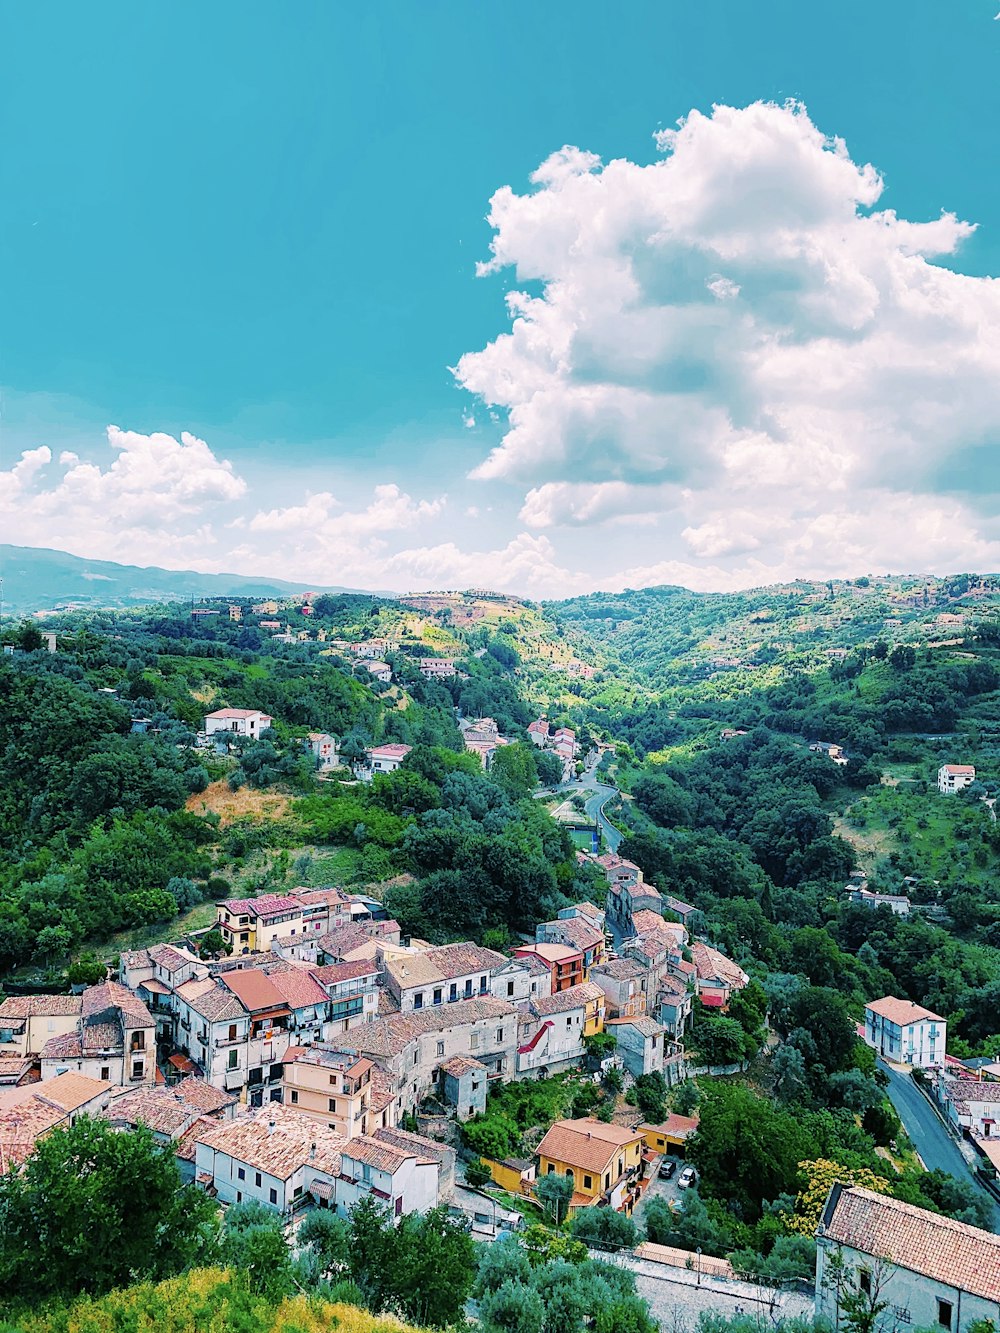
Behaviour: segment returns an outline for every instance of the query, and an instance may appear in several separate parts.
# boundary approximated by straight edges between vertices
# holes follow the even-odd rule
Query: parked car
[[[667,1158],[662,1161],[659,1170],[659,1176],[663,1179],[669,1179],[674,1175],[676,1168],[676,1162],[672,1159]]]
[[[693,1167],[686,1167],[680,1174],[677,1181],[677,1185],[679,1189],[686,1189],[694,1186],[697,1182],[697,1173]]]

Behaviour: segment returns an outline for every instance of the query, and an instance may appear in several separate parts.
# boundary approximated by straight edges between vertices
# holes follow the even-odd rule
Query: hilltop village
[[[90,1133],[145,1145],[222,1224],[231,1255],[245,1217],[269,1232],[282,1263],[304,1263],[323,1227],[343,1226],[347,1248],[325,1274],[361,1282],[361,1225],[418,1226],[529,1251],[547,1265],[616,1250],[631,1266],[628,1320],[650,1320],[656,1281],[694,1287],[692,1312],[735,1308],[767,1286],[770,1306],[834,1323],[852,1299],[843,1265],[887,1264],[897,1306],[963,1333],[970,1309],[987,1319],[1000,1290],[921,1257],[943,1226],[971,1274],[993,1254],[999,1167],[993,1110],[1000,1100],[993,997],[1000,994],[1000,917],[987,886],[1000,857],[993,804],[1000,788],[996,625],[978,609],[954,611],[956,636],[945,643],[840,618],[842,649],[775,653],[760,642],[740,668],[677,657],[656,688],[642,683],[604,634],[571,630],[573,604],[557,613],[477,591],[387,601],[322,595],[52,618],[7,631],[1,668],[7,734],[3,826],[10,850],[0,892],[0,1189],[23,1190],[60,1143]],[[458,1309],[474,1289],[489,1329],[505,1328],[499,1293],[525,1275],[491,1278],[470,1258]],[[394,1308],[431,1322],[426,1285],[407,1279],[424,1304],[374,1297],[362,1281],[368,1309]],[[743,605],[715,635],[734,638],[748,626]]]

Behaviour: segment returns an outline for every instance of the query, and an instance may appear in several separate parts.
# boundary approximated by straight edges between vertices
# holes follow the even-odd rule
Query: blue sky
[[[3,303],[0,517],[11,540],[95,556],[400,588],[491,581],[539,596],[651,580],[727,587],[785,576],[999,562],[994,369],[1000,206],[997,3],[751,4],[456,3],[139,5],[103,3],[7,6],[2,19],[6,199],[0,213]],[[914,344],[912,303],[887,321],[855,306],[837,325],[838,354],[862,336],[884,374],[849,389],[846,415],[831,416],[832,383],[807,404],[787,387],[805,365],[772,366],[760,349],[809,343],[814,363],[828,366],[829,327],[814,322],[816,292],[770,256],[788,202],[800,258],[840,215],[789,137],[772,163],[772,128],[744,117],[719,130],[719,151],[697,136],[667,148],[684,171],[655,204],[634,202],[652,176],[613,183],[590,159],[573,161],[570,182],[529,183],[530,173],[564,145],[642,169],[665,159],[652,136],[691,112],[798,100],[821,135],[842,137],[851,161],[882,173],[881,196],[856,205],[920,224],[951,212],[977,229],[948,236],[920,262],[980,278],[941,289],[951,314]],[[686,360],[690,306],[669,283],[708,244],[727,288],[709,297],[759,330],[752,349],[736,332]],[[643,321],[632,291],[604,300],[610,253],[588,269],[551,252],[571,230],[589,250],[596,215],[615,220],[614,256],[637,260],[658,209],[681,249],[668,255],[658,241],[643,257]],[[577,291],[551,299],[546,349],[509,358],[507,292],[551,293],[552,284]],[[884,313],[897,283],[860,233],[849,279],[825,258],[822,298],[874,283]],[[522,202],[499,243],[510,263],[477,278],[496,231],[485,220],[493,194],[507,184]],[[918,367],[949,362],[954,338],[955,378],[937,385],[919,422],[902,410]],[[740,389],[699,395],[696,412],[660,397],[662,385],[690,372]],[[730,219],[743,220],[759,188],[780,205],[731,247]],[[580,427],[581,385],[616,388]],[[718,207],[680,218],[675,198],[697,188]],[[876,441],[856,454],[860,419],[879,422]],[[574,342],[569,370],[552,371],[567,328]],[[830,208],[822,219],[798,197],[815,186]],[[493,345],[491,365],[467,361],[459,384],[449,368]],[[632,338],[643,370],[623,369],[618,352]],[[773,292],[794,290],[798,307],[775,313]],[[528,205],[541,193],[553,206],[540,220]],[[520,443],[509,442],[510,420],[525,417]],[[749,151],[760,175],[734,171]],[[468,478],[497,449],[490,475]],[[911,254],[900,229],[892,253]]]

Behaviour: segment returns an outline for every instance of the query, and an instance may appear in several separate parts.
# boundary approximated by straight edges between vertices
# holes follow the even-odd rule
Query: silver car
[[[698,1177],[695,1169],[689,1166],[685,1168],[678,1177],[677,1182],[677,1188],[682,1189],[686,1189],[696,1185]]]

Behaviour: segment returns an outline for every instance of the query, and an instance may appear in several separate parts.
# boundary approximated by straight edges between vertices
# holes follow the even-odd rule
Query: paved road
[[[939,1169],[975,1186],[993,1204],[992,1197],[983,1189],[957,1145],[923,1094],[917,1088],[908,1074],[903,1074],[880,1059],[879,1064],[889,1077],[889,1096],[915,1148],[928,1170]],[[997,1209],[993,1205],[993,1228],[997,1228]]]
[[[617,794],[617,788],[597,781],[593,775],[595,765],[591,765],[581,777],[552,788],[555,792],[569,796],[585,790],[592,792],[585,802],[585,812],[588,819],[600,826],[607,845],[611,852],[617,852],[618,847],[624,836],[603,814],[603,806]]]

